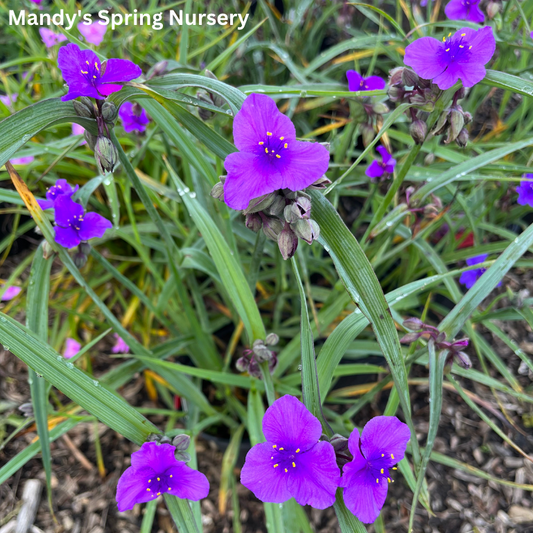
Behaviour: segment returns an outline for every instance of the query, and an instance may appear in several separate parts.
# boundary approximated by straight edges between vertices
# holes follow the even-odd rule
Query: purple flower
[[[365,173],[369,177],[373,179],[376,178],[380,178],[383,176],[388,177],[388,175],[393,173],[397,162],[387,150],[384,146],[379,146],[375,149],[380,153],[382,160],[381,162],[375,160],[370,164]]]
[[[11,108],[13,103],[15,103],[18,97],[18,93],[13,93],[10,95],[1,95],[0,97],[0,101],[7,107]]]
[[[528,205],[533,208],[533,181],[522,180],[516,190],[518,194],[518,198],[517,203],[520,205]],[[529,173],[523,175],[524,178],[528,178],[529,180],[533,180],[533,174]]]
[[[295,128],[291,120],[279,111],[273,99],[265,95],[251,94],[246,99],[234,120],[234,142],[239,151],[227,156],[224,163],[227,175],[224,185],[224,200],[229,207],[236,210],[244,210],[251,200],[275,191],[286,188],[295,191],[304,189],[325,174],[329,164],[329,151],[318,143],[296,141]]]
[[[133,131],[144,132],[146,129],[146,125],[149,125],[149,120],[145,110],[137,104],[134,104],[130,102],[126,102],[119,108],[119,116],[122,122],[125,131],[129,133]]]
[[[54,203],[59,196],[65,195],[70,198],[78,189],[79,187],[77,184],[74,189],[70,185],[65,179],[58,179],[55,184],[47,190],[46,195],[46,200],[37,200],[40,207],[44,210],[49,209],[54,207]]]
[[[384,89],[386,85],[386,81],[378,76],[370,76],[365,78],[354,70],[348,70],[346,74],[348,82],[349,91],[358,91],[377,90]]]
[[[462,273],[459,280],[460,283],[465,285],[467,289],[470,289],[482,275],[486,272],[486,268],[480,268],[467,271]],[[468,266],[472,266],[477,264],[482,263],[487,260],[488,254],[482,254],[468,259],[467,258],[466,262]],[[500,281],[497,286],[501,286],[502,282]]]
[[[116,333],[114,333],[115,340],[115,344],[112,348],[112,353],[127,353],[129,352],[129,348],[128,346],[122,338]]]
[[[344,488],[344,501],[348,509],[361,521],[365,523],[372,523],[376,520],[384,504],[387,495],[388,485],[391,481],[389,470],[404,457],[406,446],[410,438],[410,433],[408,426],[393,416],[379,416],[371,419],[364,428],[360,439],[358,430],[354,429],[349,437],[348,444],[349,449],[353,456],[353,460],[344,466],[340,486]]]
[[[206,497],[209,492],[209,483],[205,475],[189,467],[183,462],[176,459],[174,455],[177,448],[169,444],[158,444],[154,442],[145,442],[139,450],[131,455],[131,466],[123,473],[118,482],[116,497],[119,511],[122,512],[133,508],[136,503],[148,502],[160,495],[166,493],[185,499],[196,501]]]
[[[445,6],[445,13],[448,18],[452,20],[468,20],[477,23],[482,23],[485,18],[483,13],[479,7],[480,0],[452,0]]]
[[[38,29],[41,36],[43,42],[47,48],[50,48],[57,44],[58,44],[67,40],[67,38],[65,35],[56,33],[51,30],[47,28],[42,27]]]
[[[82,205],[73,201],[69,195],[65,194],[58,195],[54,202],[55,224],[55,241],[62,246],[66,248],[72,248],[80,244],[81,241],[87,241],[92,238],[97,237],[102,237],[107,229],[112,227],[112,223],[97,213],[91,212],[86,214]]]
[[[14,298],[20,293],[22,289],[19,287],[15,286],[11,286],[6,289],[1,298],[1,301],[8,301]]]
[[[266,442],[257,444],[248,452],[241,474],[241,483],[254,493],[257,498],[263,502],[282,503],[294,497],[300,505],[310,505],[319,509],[324,509],[334,504],[340,474],[333,447],[329,442],[319,441],[322,431],[321,424],[295,396],[285,395],[273,403],[266,411],[262,424]]]
[[[80,125],[76,123],[72,123],[72,134],[73,136],[82,135],[85,131],[85,129]],[[81,146],[87,144],[86,140],[85,140],[78,145]]]
[[[68,359],[72,358],[73,357],[79,352],[81,348],[81,344],[76,341],[76,340],[71,338],[67,338],[65,344],[65,349],[63,353],[63,356]]]
[[[422,78],[433,81],[442,90],[450,89],[460,78],[464,87],[472,87],[485,77],[486,71],[484,66],[492,57],[495,51],[495,41],[492,29],[489,25],[476,31],[469,28],[462,28],[452,35],[451,33],[441,41],[431,37],[423,37],[406,46],[404,63],[409,66]]]
[[[103,75],[100,61],[96,54],[90,50],[82,50],[76,45],[71,43],[61,48],[58,55],[58,65],[69,88],[69,93],[62,97],[62,101],[67,101],[82,96],[104,99],[108,95],[121,90],[122,83],[136,79],[142,74],[142,70],[131,61],[120,59],[109,59],[106,63],[106,67]]]
[[[24,165],[32,163],[35,160],[34,156],[24,156],[26,157],[14,158],[10,160],[11,164],[16,165]]]
[[[97,46],[101,44],[107,29],[107,24],[101,24],[99,20],[93,23],[88,25],[83,23],[79,23],[77,27],[80,32],[85,38],[87,42],[93,44]]]
[[[42,0],[31,0],[31,2],[36,4],[39,5],[42,3]]]

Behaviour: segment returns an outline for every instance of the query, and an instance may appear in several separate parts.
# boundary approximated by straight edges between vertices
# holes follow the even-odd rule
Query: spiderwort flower
[[[111,222],[95,212],[86,213],[82,205],[75,202],[67,194],[62,194],[56,198],[54,204],[55,220],[56,224],[55,231],[55,241],[62,246],[66,248],[72,248],[79,245],[83,241],[87,241],[92,238],[97,237],[102,237],[107,229],[112,227]]]
[[[376,178],[387,177],[394,172],[395,167],[397,162],[387,150],[384,146],[378,146],[376,149],[379,153],[381,155],[382,161],[375,160],[370,164],[365,173],[369,177],[373,179]]]
[[[410,432],[408,426],[393,416],[379,416],[373,418],[366,424],[360,438],[358,429],[353,430],[348,441],[349,450],[353,456],[353,460],[343,466],[343,474],[340,484],[344,489],[344,501],[348,509],[361,521],[365,523],[373,523],[378,516],[384,504],[387,495],[388,485],[391,481],[389,469],[395,470],[394,465],[403,459],[407,443],[410,438]]]
[[[183,462],[177,460],[174,455],[177,448],[167,443],[159,444],[155,442],[145,442],[139,450],[131,455],[131,466],[127,468],[118,481],[116,497],[119,511],[122,512],[133,508],[135,504],[151,501],[160,495],[166,493],[185,499],[196,501],[206,497],[209,491],[209,483],[205,475],[189,467]]]
[[[86,132],[84,127],[76,123],[72,123],[72,134],[73,136],[82,135]],[[87,144],[87,140],[83,140],[79,145],[80,146]]]
[[[47,48],[50,48],[57,44],[58,44],[67,40],[66,36],[62,34],[53,32],[53,31],[47,28],[42,27],[38,29],[43,42]]]
[[[63,102],[83,96],[99,99],[103,99],[107,96],[122,89],[122,83],[136,79],[142,74],[141,68],[129,60],[117,59],[110,59],[106,62],[105,73],[97,55],[92,50],[82,50],[76,45],[71,43],[60,49],[58,56],[58,65],[69,88],[69,92],[61,98]]]
[[[448,18],[452,20],[468,20],[477,23],[482,23],[485,18],[483,13],[479,7],[480,0],[452,0],[445,6],[445,13]]]
[[[461,274],[459,282],[465,285],[467,289],[470,289],[482,275],[486,272],[486,268],[479,268],[464,272]],[[477,264],[482,263],[487,260],[488,254],[482,254],[468,259],[467,258],[466,262],[468,266],[472,266]],[[501,282],[496,285],[501,287]]]
[[[454,34],[449,33],[441,42],[432,37],[423,37],[406,46],[404,63],[409,66],[422,78],[433,81],[442,90],[450,89],[460,78],[464,87],[472,87],[485,77],[486,71],[484,66],[492,57],[495,51],[495,41],[492,29],[489,25],[476,31],[470,28],[462,28]]]
[[[122,122],[125,131],[129,133],[134,131],[143,132],[146,130],[146,126],[149,124],[149,120],[145,110],[137,104],[133,104],[132,102],[126,102],[119,108],[119,116]]]
[[[10,163],[14,165],[24,165],[32,163],[35,159],[34,156],[27,156],[23,157],[10,159]]]
[[[247,454],[241,474],[241,483],[254,493],[257,498],[263,502],[282,503],[294,497],[300,505],[308,504],[319,509],[324,509],[334,504],[340,473],[336,462],[334,448],[329,442],[319,441],[322,431],[321,424],[295,396],[285,395],[273,403],[266,411],[262,424],[266,442],[256,444]]]
[[[516,190],[518,194],[518,198],[517,203],[520,205],[528,205],[533,208],[533,181],[522,180]],[[528,173],[523,175],[524,178],[528,178],[529,180],[533,180],[533,173]]]
[[[12,108],[12,104],[15,103],[18,97],[18,93],[13,93],[10,95],[2,95],[0,96],[0,100],[6,107],[11,108]]]
[[[385,80],[384,80],[378,76],[370,76],[365,78],[360,74],[354,70],[348,70],[346,74],[348,82],[349,91],[358,91],[379,90],[385,88],[386,84]]]
[[[96,46],[100,45],[103,39],[107,29],[107,24],[101,24],[99,20],[95,22],[90,24],[79,23],[77,27],[80,33],[81,33],[88,43],[93,44]]]
[[[129,352],[129,348],[125,341],[116,333],[114,333],[115,340],[115,344],[112,348],[112,353],[127,353]]]
[[[296,141],[295,128],[291,120],[279,111],[273,99],[265,95],[251,94],[245,100],[240,111],[236,115],[234,121],[234,142],[239,151],[228,155],[225,160],[224,165],[227,172],[227,177],[224,183],[224,200],[229,207],[236,210],[246,209],[251,200],[275,191],[286,188],[295,191],[304,189],[324,175],[329,165],[329,151],[318,143]]]
[[[65,349],[63,353],[63,356],[68,359],[72,358],[73,357],[79,352],[81,348],[81,344],[76,341],[76,340],[71,338],[67,338],[65,344]]]
[[[54,185],[47,190],[46,195],[46,200],[37,200],[37,201],[42,210],[53,208],[55,202],[59,196],[65,195],[70,198],[78,189],[79,187],[77,184],[74,189],[65,179],[58,179]]]
[[[9,286],[5,291],[0,299],[2,301],[8,301],[14,298],[20,293],[22,289],[20,287],[14,286]]]

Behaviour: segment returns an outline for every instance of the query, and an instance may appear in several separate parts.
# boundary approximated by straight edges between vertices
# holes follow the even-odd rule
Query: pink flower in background
[[[20,287],[14,286],[10,286],[12,287],[7,288],[1,298],[1,301],[8,301],[14,298],[20,293],[22,289]]]
[[[84,134],[85,130],[82,126],[76,123],[72,123],[72,134],[73,136],[82,135]],[[86,143],[85,139],[80,145],[81,146],[86,144]]]
[[[42,3],[42,0],[31,0],[31,2],[36,4],[39,5]]]
[[[98,21],[94,22],[94,23],[87,25],[83,23],[79,23],[77,27],[80,32],[88,43],[93,44],[97,46],[101,44],[107,29],[107,25],[102,24]]]
[[[129,352],[129,348],[125,341],[116,333],[114,333],[115,340],[115,344],[112,348],[112,353],[127,353]]]
[[[16,165],[24,165],[29,164],[33,162],[35,158],[32,156],[25,156],[27,157],[15,158],[10,160],[11,164]]]
[[[42,27],[38,29],[44,44],[48,48],[50,48],[57,44],[58,44],[67,40],[67,38],[65,35],[56,33],[51,30],[47,28]]]
[[[65,349],[63,353],[63,356],[68,359],[72,358],[73,357],[79,352],[81,348],[81,344],[76,341],[76,340],[71,338],[67,338],[65,344]]]
[[[11,108],[12,108],[12,104],[15,103],[18,97],[18,93],[13,93],[10,95],[2,95],[0,96],[0,100],[6,107]]]

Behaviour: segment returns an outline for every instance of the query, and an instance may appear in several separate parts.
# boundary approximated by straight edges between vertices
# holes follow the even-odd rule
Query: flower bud
[[[187,463],[191,460],[191,458],[190,454],[184,451],[176,451],[175,453],[175,457],[177,461],[179,461]]]
[[[85,129],[84,133],[84,137],[91,150],[95,151],[96,140],[97,142],[97,137],[93,135]]]
[[[348,450],[348,439],[345,437],[339,434],[335,434],[330,438],[330,443],[333,447],[336,453],[339,452],[343,452],[347,450]]]
[[[262,211],[271,205],[274,201],[276,193],[270,193],[251,200],[247,208],[243,210],[243,214],[246,215],[249,213],[254,213]]]
[[[42,246],[43,254],[43,258],[47,260],[48,259],[49,259],[55,255],[55,252],[52,247],[48,241],[44,241]]]
[[[168,61],[164,60],[155,64],[150,71],[147,79],[149,80],[155,77],[164,75],[166,72],[168,64]]]
[[[260,216],[256,213],[251,213],[245,216],[245,223],[246,227],[255,232],[258,232],[262,227],[262,221]]]
[[[462,128],[462,129],[459,134],[455,140],[456,144],[462,148],[466,147],[468,143],[469,136],[468,132],[466,128]]]
[[[298,246],[298,238],[291,228],[287,223],[279,235],[278,242],[278,246],[283,258],[283,259],[287,260],[294,256],[295,253]]]
[[[424,210],[423,212],[426,217],[430,218],[434,218],[438,215],[439,211],[439,210],[436,205],[435,205],[431,203],[424,206]]]
[[[159,434],[151,433],[148,438],[148,442],[155,442],[159,445],[160,444],[166,444],[171,442],[171,441],[170,437],[160,434]]]
[[[487,5],[486,8],[487,15],[489,19],[492,19],[500,12],[501,8],[501,3],[497,0],[490,0]]]
[[[252,349],[253,352],[256,357],[255,357],[259,363],[260,362],[269,361],[273,353],[263,344],[257,346],[254,346]]]
[[[410,344],[418,340],[423,334],[424,333],[409,333],[405,335],[400,339],[400,343],[405,344]]]
[[[462,367],[466,369],[470,369],[472,367],[472,363],[470,358],[469,357],[466,353],[461,351],[461,352],[454,353],[456,362]]]
[[[326,176],[323,176],[320,178],[308,187],[308,189],[321,190],[325,189],[328,186],[332,183]]]
[[[392,86],[400,86],[403,82],[403,72],[405,69],[405,67],[396,67],[391,70],[389,74],[389,85]]]
[[[472,122],[473,118],[471,113],[467,112],[463,112],[464,124],[466,125]]]
[[[293,224],[291,224],[291,228],[297,236],[305,241],[310,245],[313,241],[313,228],[311,225],[309,220],[303,219],[299,219]]]
[[[277,345],[279,341],[279,337],[278,335],[274,333],[269,333],[271,334],[268,334],[265,340],[265,344],[271,346]]]
[[[111,123],[116,119],[118,111],[117,108],[114,103],[110,102],[111,101],[106,101],[102,106],[102,115],[104,119],[107,123]],[[135,108],[135,104],[134,104],[134,110]]]
[[[87,257],[84,253],[80,252],[76,252],[78,253],[74,254],[73,259],[74,263],[78,269],[82,268],[86,265],[87,261]]]
[[[396,102],[402,100],[404,96],[406,91],[402,88],[398,86],[389,86],[387,93],[389,98],[392,102]]]
[[[273,217],[266,216],[262,219],[263,225],[263,231],[268,238],[277,242],[279,236],[283,229],[283,223],[278,219]]]
[[[91,250],[91,246],[89,242],[81,242],[78,248],[80,252],[85,254],[88,255],[90,254]]]
[[[436,124],[431,132],[434,135],[439,135],[443,134],[446,130],[448,122],[448,120],[449,110],[445,110],[439,117]]]
[[[94,152],[98,169],[101,174],[105,174],[108,172],[112,172],[118,160],[118,155],[116,149],[110,140],[110,139],[104,136],[99,136],[97,139]]]
[[[448,135],[445,141],[446,145],[455,140],[463,128],[464,124],[464,119],[463,114],[460,109],[454,106],[450,111],[449,120],[450,127],[448,129]]]
[[[390,111],[388,107],[385,103],[379,102],[372,106],[372,110],[374,114],[382,115],[387,113]]]
[[[439,332],[435,339],[435,342],[438,344],[442,343],[445,341],[446,337],[446,333],[444,332]]]
[[[273,202],[269,207],[264,210],[265,213],[274,216],[280,216],[283,212],[286,205],[285,199],[282,196],[276,195]]]
[[[300,218],[309,218],[311,211],[311,200],[304,196],[301,196],[296,199],[296,201],[293,205],[295,211],[298,211]]]
[[[402,72],[401,78],[402,80],[402,85],[409,87],[416,87],[418,84],[419,78],[417,74],[412,70],[409,68],[404,68]]]
[[[224,201],[224,187],[222,182],[217,182],[213,187],[210,193],[212,197],[221,201]]]
[[[210,110],[199,107],[198,110],[199,117],[204,121],[207,121],[214,117],[214,112],[210,111]],[[213,102],[209,95],[199,90],[196,94],[197,99],[208,104],[213,105]]]
[[[362,137],[363,145],[366,147],[372,142],[375,136],[375,132],[373,126],[367,123],[365,123],[360,126],[360,129]]]
[[[402,322],[402,325],[409,330],[418,331],[424,328],[424,323],[418,318],[414,317],[410,317]]]
[[[172,441],[172,445],[179,451],[186,451],[188,448],[190,444],[190,436],[186,434],[180,434],[176,436],[175,436],[173,440]]]
[[[236,362],[236,367],[239,372],[245,372],[248,370],[250,363],[249,359],[243,356],[239,358]]]
[[[411,123],[410,128],[410,134],[416,144],[423,144],[427,134],[427,124],[419,119],[416,119]]]
[[[76,100],[73,100],[73,106],[75,111],[78,116],[88,118],[95,118],[94,107],[91,103],[87,104],[84,102]]]
[[[286,205],[283,212],[283,216],[285,220],[287,223],[291,223],[295,222],[298,218],[298,214],[293,212],[293,204],[288,204],[290,205]]]
[[[433,164],[435,160],[435,156],[433,153],[429,153],[425,156],[424,160],[424,164],[427,166],[429,166]]]

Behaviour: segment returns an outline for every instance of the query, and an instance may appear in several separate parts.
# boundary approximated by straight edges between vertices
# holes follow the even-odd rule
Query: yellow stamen
[[[463,33],[462,32],[461,36],[465,36],[467,34]]]
[[[380,472],[382,474],[384,474],[384,469],[382,468]]]
[[[158,492],[157,495],[159,496],[161,493],[162,492]]]
[[[89,65],[90,65],[89,61],[87,59],[86,64]]]
[[[469,46],[469,49],[472,49],[472,46]]]
[[[98,65],[96,61],[95,63],[95,67],[98,72],[99,70]]]
[[[97,79],[97,76],[95,75],[92,76],[94,77],[92,78]]]
[[[273,448],[277,448],[277,445],[273,445]]]
[[[281,156],[277,154],[276,153],[276,158],[281,158]]]
[[[387,478],[389,483],[391,483],[391,479],[389,478]]]
[[[449,52],[450,48],[449,48],[444,51]]]
[[[145,490],[150,491],[150,488],[148,488]]]
[[[392,454],[391,453],[391,458],[394,459],[394,455]]]
[[[269,154],[268,153],[268,148],[265,148],[265,153]]]
[[[284,140],[284,136],[283,136],[279,138],[281,139],[279,140]]]
[[[448,37],[452,35],[452,33],[451,31],[448,35]]]
[[[442,39],[443,41],[443,43],[446,39],[446,38],[444,35]]]
[[[171,478],[174,476],[172,475],[168,476]]]
[[[288,143],[285,143],[284,146],[284,148],[288,148]]]
[[[282,451],[285,449],[282,447],[278,449],[280,450],[278,451]]]
[[[279,464],[275,464],[274,467],[275,468],[279,466]]]
[[[259,142],[259,145],[263,145],[265,143],[263,142]]]
[[[272,133],[271,132],[267,132],[267,136],[272,136]]]
[[[397,467],[393,467],[393,470],[397,470]]]
[[[300,449],[298,448],[296,451],[296,453],[299,453]]]
[[[294,462],[292,462],[292,466],[295,467],[296,467],[296,466]]]
[[[464,46],[463,45],[459,45],[460,48],[464,48]]]
[[[168,487],[168,491],[172,490],[171,489],[171,487]]]
[[[85,71],[81,70],[81,73],[84,74],[88,74],[88,71]]]
[[[376,479],[376,483],[379,483],[379,479],[377,477]]]
[[[151,480],[151,479],[149,479],[148,481],[150,484]]]
[[[383,457],[386,455],[384,454],[380,455]]]
[[[286,474],[288,471],[289,470],[285,468],[284,470]]]
[[[157,481],[160,481],[160,478],[158,476]]]

